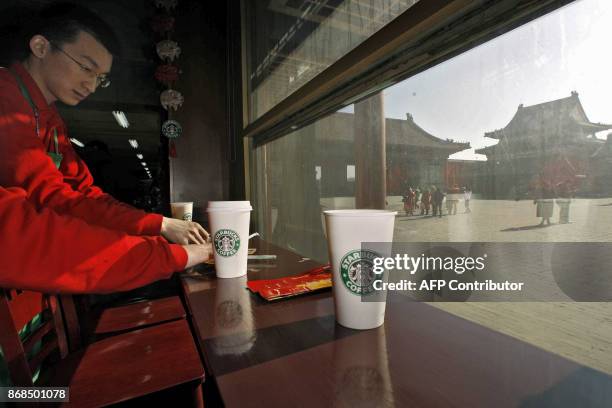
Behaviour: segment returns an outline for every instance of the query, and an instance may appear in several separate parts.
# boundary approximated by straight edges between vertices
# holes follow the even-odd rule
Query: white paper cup
[[[384,242],[391,243],[393,239],[394,223],[397,212],[382,210],[330,210],[325,212],[329,257],[333,270],[332,277],[334,302],[337,322],[343,326],[354,329],[371,329],[384,324],[385,301],[366,301],[368,296],[376,295],[380,300],[380,292],[373,291],[373,280],[381,277],[374,274],[372,270],[374,257],[391,255],[387,253],[375,253],[371,251],[362,251],[362,242]],[[391,248],[389,244],[388,253]]]
[[[216,274],[218,278],[233,278],[246,275],[247,271],[249,226],[250,220],[250,213],[252,209],[249,201],[210,201],[207,209],[214,252]]]
[[[193,207],[193,202],[176,202],[171,204],[171,212],[172,218],[184,220],[188,221],[192,221]]]

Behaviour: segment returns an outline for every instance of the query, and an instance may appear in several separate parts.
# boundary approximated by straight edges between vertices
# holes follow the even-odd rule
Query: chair
[[[74,309],[72,314],[79,318],[75,321],[66,321],[68,332],[83,331],[80,335],[85,339],[87,343],[103,338],[107,336],[181,319],[187,316],[181,300],[179,296],[171,296],[155,299],[145,300],[109,307],[91,307],[85,296],[73,296],[63,295],[59,297],[63,308],[70,307]],[[74,325],[80,326],[80,330],[73,330]]]
[[[57,299],[48,297],[36,292],[24,292],[16,290],[5,290],[0,288],[0,342],[13,384],[23,386],[33,386],[33,373],[37,372],[41,366],[42,362],[48,358],[65,358],[69,352]],[[19,335],[19,330],[41,313],[41,324],[22,341]],[[29,360],[25,357],[34,352],[38,344],[44,339],[44,344]]]
[[[203,407],[202,386],[204,370],[187,322],[183,319],[173,321],[103,339],[73,353],[68,353],[64,324],[56,296],[29,292],[0,289],[0,345],[4,352],[12,382],[16,386],[33,386],[35,371],[42,367],[41,373],[36,382],[36,386],[70,386],[70,403],[77,406],[96,407],[119,403],[177,387],[186,387],[192,392],[194,405]],[[22,341],[18,333],[19,328],[38,314],[42,313],[42,324]],[[33,346],[41,340],[43,345],[37,353]],[[63,309],[68,318],[74,318],[69,310]]]
[[[71,313],[65,316],[65,325],[68,333],[70,350],[77,350],[83,342],[87,344],[109,336],[162,323],[185,318],[186,314],[182,301],[171,279],[167,279],[130,291],[108,295],[103,303],[92,305],[90,295],[60,296],[60,303],[63,308],[69,307]],[[74,320],[66,318],[70,315],[78,317]]]

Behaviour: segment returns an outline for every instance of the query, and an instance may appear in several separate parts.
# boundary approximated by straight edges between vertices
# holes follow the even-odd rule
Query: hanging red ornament
[[[174,27],[175,21],[174,17],[166,15],[155,15],[151,20],[151,27],[154,32],[159,33],[164,33],[170,31],[172,31]]]
[[[178,121],[174,120],[166,120],[162,125],[161,131],[163,135],[169,139],[169,156],[175,158],[177,157],[176,146],[173,140],[181,136],[182,132],[182,127]]]
[[[170,140],[169,143],[169,157],[174,158],[178,157],[177,156],[176,147],[174,141],[175,140]]]
[[[178,78],[180,71],[178,67],[174,65],[168,64],[158,65],[154,75],[157,80],[167,85],[178,80]]]

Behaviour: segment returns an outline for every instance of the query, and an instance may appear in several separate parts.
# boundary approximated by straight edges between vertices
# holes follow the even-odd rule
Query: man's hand
[[[161,235],[169,241],[175,243],[184,245],[191,244],[206,244],[210,237],[209,233],[199,224],[197,222],[187,221],[164,217],[162,221],[161,231]]]
[[[188,260],[185,267],[186,269],[206,261],[213,258],[213,248],[211,243],[207,243],[202,245],[184,245],[183,247],[186,251],[188,256]]]

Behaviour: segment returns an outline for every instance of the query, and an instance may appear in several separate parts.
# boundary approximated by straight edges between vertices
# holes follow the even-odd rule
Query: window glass
[[[244,45],[247,58],[246,75],[249,116],[248,123],[254,121],[274,106],[417,2],[419,0],[341,0],[323,1],[301,0],[270,0],[268,1],[243,1],[243,11],[245,15],[245,34]]]
[[[402,241],[609,241],[611,237],[606,222],[612,191],[612,116],[608,92],[612,87],[612,78],[608,71],[612,57],[603,51],[612,35],[612,3],[601,0],[589,0],[575,3],[543,17],[395,85],[355,105],[351,105],[308,126],[265,145],[267,178],[258,173],[257,186],[265,186],[267,201],[261,203],[278,222],[268,228],[273,234],[267,238],[303,252],[325,238],[321,226],[312,224],[324,209],[355,208],[355,185],[359,185],[359,168],[371,166],[368,154],[376,144],[384,143],[386,171],[375,175],[386,187],[386,207],[399,211],[395,239]],[[440,220],[432,219],[432,203],[428,196],[437,188],[445,195]],[[323,261],[327,255],[323,246],[320,253],[308,253]],[[272,218],[259,220],[270,224]],[[407,206],[405,196],[411,197]]]
[[[310,125],[253,150],[257,172],[253,179],[259,231],[264,231],[264,238],[314,259],[328,262],[322,210],[367,207],[370,203],[355,199],[358,188],[370,189],[376,201],[376,186],[385,185],[382,205],[399,213],[395,223],[394,242],[611,242],[612,211],[612,112],[610,100],[612,55],[606,51],[612,34],[612,2],[605,0],[587,0],[575,2],[397,84],[354,105],[349,106]],[[607,339],[611,330],[611,303],[436,303],[443,309],[611,374],[612,370],[612,350]],[[438,189],[444,198],[434,208],[433,194]],[[383,159],[384,167],[375,165]]]

